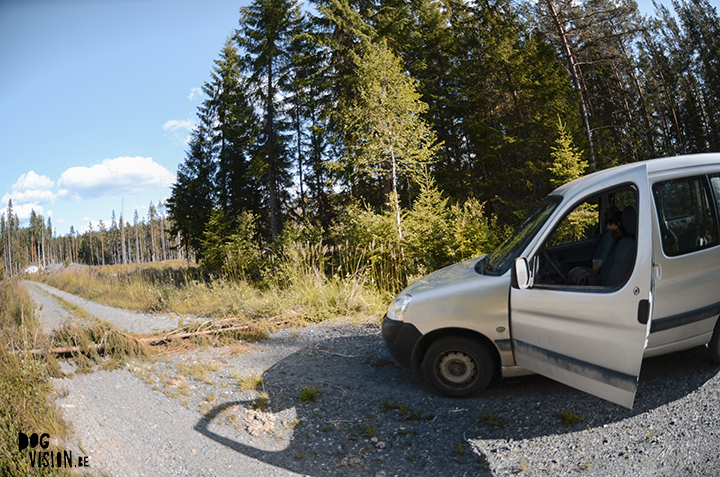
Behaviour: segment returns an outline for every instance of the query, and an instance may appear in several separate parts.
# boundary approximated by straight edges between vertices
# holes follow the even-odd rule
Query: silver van
[[[467,397],[485,389],[497,371],[504,377],[538,373],[623,406],[632,408],[643,358],[707,344],[712,361],[720,363],[720,154],[713,153],[651,160],[603,170],[572,181],[554,190],[505,242],[492,253],[438,270],[411,284],[395,298],[383,320],[382,331],[387,347],[398,362],[415,372],[423,369],[427,380],[439,391],[453,397]]]

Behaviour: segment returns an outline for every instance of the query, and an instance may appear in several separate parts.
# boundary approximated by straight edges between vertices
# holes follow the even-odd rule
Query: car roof
[[[621,175],[624,170],[629,170],[635,168],[639,165],[646,165],[647,171],[649,177],[667,172],[670,172],[683,169],[691,169],[716,164],[720,166],[720,153],[705,153],[703,154],[694,154],[654,159],[627,164],[606,169],[592,173],[565,184],[554,190],[550,195],[561,195],[567,197],[571,197],[585,189],[591,187],[612,177],[616,180]]]

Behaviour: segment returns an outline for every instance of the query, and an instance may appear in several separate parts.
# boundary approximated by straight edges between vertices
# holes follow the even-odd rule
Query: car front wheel
[[[457,336],[448,336],[437,340],[429,347],[424,357],[423,367],[426,378],[439,392],[452,397],[466,397],[474,395],[487,387],[493,376],[495,369],[495,361],[491,352],[479,342],[468,338]]]

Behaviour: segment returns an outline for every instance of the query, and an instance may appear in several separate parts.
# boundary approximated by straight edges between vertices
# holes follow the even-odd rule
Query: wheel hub
[[[452,352],[445,355],[439,364],[440,375],[445,380],[454,385],[462,385],[471,381],[474,377],[476,373],[476,365],[473,359],[467,354],[460,352]]]

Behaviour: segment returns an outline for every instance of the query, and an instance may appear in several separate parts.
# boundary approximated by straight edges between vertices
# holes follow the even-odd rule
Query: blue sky
[[[80,231],[102,219],[108,226],[113,209],[119,219],[123,201],[126,219],[132,220],[135,208],[143,218],[150,203],[167,198],[179,164],[185,159],[186,140],[203,97],[198,90],[208,78],[225,40],[238,25],[240,7],[250,2],[227,0],[0,0],[0,196],[3,210],[11,197],[15,211],[25,225],[31,209],[51,219],[59,235],[67,233],[71,224]]]
[[[179,164],[184,162],[187,138],[196,118],[197,108],[203,99],[199,89],[207,79],[226,39],[238,25],[239,9],[251,0],[0,0],[0,210],[12,197],[14,209],[25,226],[31,210],[51,220],[58,234],[65,235],[72,226],[81,232],[103,220],[109,227],[112,211],[132,221],[135,209],[143,218],[151,201],[156,204],[168,197]],[[639,7],[645,15],[653,12],[651,0],[642,0]]]

